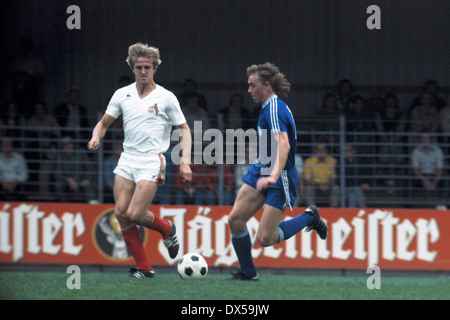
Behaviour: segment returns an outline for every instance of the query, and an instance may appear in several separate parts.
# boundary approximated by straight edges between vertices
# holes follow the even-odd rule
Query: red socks
[[[165,239],[169,236],[171,232],[171,228],[172,228],[170,223],[160,218],[159,215],[155,214],[153,214],[153,218],[154,217],[152,224],[148,227],[151,229],[160,232],[163,238],[164,239]]]
[[[122,235],[125,242],[131,254],[135,260],[137,264],[137,268],[139,269],[151,271],[153,270],[151,266],[148,261],[143,245],[142,237],[137,226],[134,224],[126,230],[122,230]],[[171,224],[168,222],[163,220],[157,215],[153,213],[153,221],[149,229],[157,231],[163,236],[163,239],[165,239],[170,235],[171,231]]]
[[[142,237],[137,226],[134,223],[131,227],[125,230],[122,230],[122,235],[125,242],[131,254],[134,258],[137,264],[137,269],[152,271],[153,270],[149,263],[143,246],[143,242]]]

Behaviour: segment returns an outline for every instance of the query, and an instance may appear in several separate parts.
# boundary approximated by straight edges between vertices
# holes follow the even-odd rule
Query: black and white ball
[[[208,265],[205,260],[200,254],[194,253],[186,253],[179,262],[177,267],[178,273],[182,279],[202,279],[207,275],[208,271]]]

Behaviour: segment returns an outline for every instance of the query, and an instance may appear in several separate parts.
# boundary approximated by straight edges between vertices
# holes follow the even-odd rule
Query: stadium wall
[[[255,243],[252,252],[257,266],[273,268],[364,269],[374,264],[385,270],[450,271],[450,210],[386,209],[339,209],[321,208],[321,215],[329,224],[329,235],[326,241],[320,240],[315,233],[302,232],[288,240],[272,247],[264,248]],[[108,204],[37,203],[20,202],[12,203],[0,202],[0,264],[111,265],[134,265],[133,259],[129,255],[114,216],[114,205]],[[176,224],[180,247],[179,255],[173,260],[169,257],[159,234],[146,229],[141,229],[145,248],[152,266],[173,266],[186,252],[197,252],[203,255],[210,266],[236,266],[237,259],[232,246],[226,217],[232,207],[220,206],[170,206],[149,206],[150,210],[165,219],[170,219]],[[247,223],[250,233],[255,239],[261,211]],[[303,212],[300,207],[285,211],[285,220]]]

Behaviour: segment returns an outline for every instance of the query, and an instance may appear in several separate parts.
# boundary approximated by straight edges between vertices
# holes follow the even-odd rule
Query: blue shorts
[[[288,170],[283,170],[279,178],[276,183],[261,192],[266,198],[266,204],[283,210],[287,207],[293,208],[297,196],[298,174],[296,168],[294,167]],[[242,179],[243,182],[255,189],[258,179],[268,175],[261,175],[261,170],[263,167],[259,162],[255,162],[250,166],[249,170]]]

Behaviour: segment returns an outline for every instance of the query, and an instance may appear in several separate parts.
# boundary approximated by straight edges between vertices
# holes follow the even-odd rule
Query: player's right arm
[[[87,146],[89,150],[94,151],[98,149],[100,141],[105,135],[107,130],[113,122],[114,122],[115,118],[106,113],[105,113],[102,118],[97,124],[94,129],[92,135],[92,137]]]

